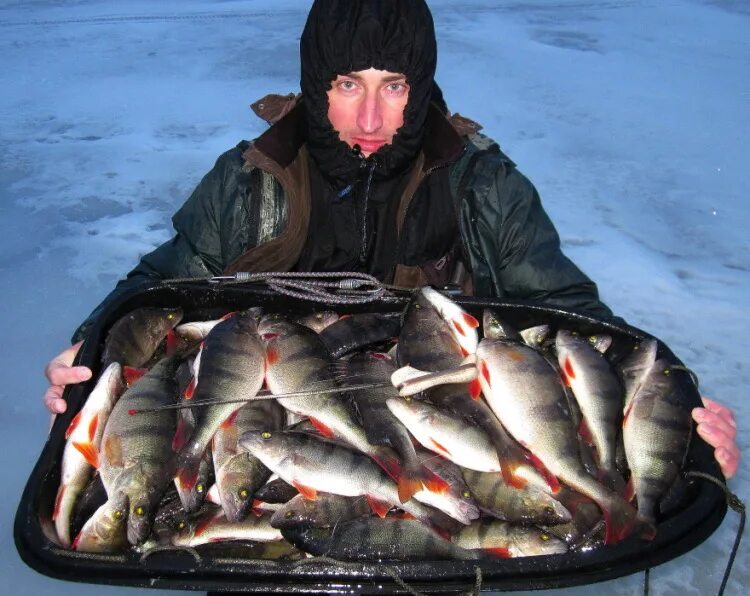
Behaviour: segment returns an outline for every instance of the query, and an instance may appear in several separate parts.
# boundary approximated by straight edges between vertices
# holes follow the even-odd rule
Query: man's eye
[[[339,88],[340,88],[345,91],[350,91],[354,90],[356,86],[354,82],[350,81],[343,81],[339,83]]]
[[[396,83],[392,83],[387,86],[387,93],[394,95],[402,95],[408,92],[408,86],[403,83],[398,82]]]

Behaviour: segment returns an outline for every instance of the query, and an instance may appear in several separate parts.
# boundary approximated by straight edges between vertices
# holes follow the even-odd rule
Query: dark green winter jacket
[[[253,270],[283,270],[291,268],[299,254],[309,218],[309,205],[299,196],[304,195],[307,156],[295,122],[295,114],[300,108],[289,95],[282,104],[261,100],[254,105],[258,114],[275,123],[253,143],[243,142],[222,154],[172,220],[176,235],[144,257],[76,331],[74,341],[84,338],[88,326],[118,295],[146,281],[215,276],[248,264],[263,263]],[[432,111],[430,128],[414,171],[414,184],[422,184],[446,167],[449,190],[455,201],[463,255],[471,275],[472,293],[476,296],[527,300],[575,309],[600,317],[612,317],[611,311],[599,300],[596,285],[561,252],[559,236],[543,208],[536,189],[494,142],[476,132],[475,124],[458,116],[449,121],[436,109]],[[399,266],[392,280],[394,284],[416,286],[427,282],[416,268]],[[408,225],[410,196],[403,196],[399,229],[419,229]],[[252,260],[253,250],[262,251],[267,248],[265,260]],[[407,185],[405,195],[414,194],[414,185]],[[290,226],[296,239],[290,241]]]

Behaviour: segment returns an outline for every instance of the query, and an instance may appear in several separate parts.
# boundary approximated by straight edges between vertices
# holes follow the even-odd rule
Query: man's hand
[[[44,404],[52,414],[59,414],[65,412],[67,406],[66,402],[61,398],[66,385],[82,382],[91,378],[92,372],[87,366],[72,366],[73,361],[83,342],[82,341],[73,345],[51,360],[45,368],[45,375],[49,381],[50,386],[46,391],[43,398]]]
[[[728,408],[706,397],[702,397],[705,408],[695,408],[692,412],[693,419],[698,423],[697,432],[704,440],[714,448],[714,455],[725,477],[730,478],[737,472],[741,454],[736,442],[737,428],[733,412]]]

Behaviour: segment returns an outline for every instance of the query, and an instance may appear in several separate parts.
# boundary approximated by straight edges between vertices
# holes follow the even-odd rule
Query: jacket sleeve
[[[142,257],[136,267],[126,275],[77,329],[72,338],[73,343],[84,339],[91,325],[106,308],[125,293],[147,282],[168,279],[199,277],[203,278],[220,274],[224,267],[221,243],[221,220],[226,200],[227,179],[234,174],[243,147],[243,143],[221,155],[212,169],[206,174],[182,207],[173,217],[172,221],[176,236]]]
[[[512,162],[500,153],[489,159],[502,161],[482,183],[480,174],[478,182],[479,192],[472,193],[473,206],[471,240],[475,247],[477,265],[487,281],[479,290],[503,298],[528,300],[582,311],[595,316],[612,319],[612,312],[599,298],[597,287],[561,250],[559,235],[542,206],[538,192],[531,182],[515,168]]]

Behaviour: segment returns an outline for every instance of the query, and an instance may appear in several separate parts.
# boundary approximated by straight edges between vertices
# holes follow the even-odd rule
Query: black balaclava
[[[301,39],[301,86],[305,111],[306,140],[309,151],[322,173],[339,184],[349,183],[361,173],[362,157],[341,140],[329,121],[327,92],[336,76],[371,68],[404,74],[410,87],[409,96],[404,112],[404,123],[389,144],[382,147],[368,158],[368,167],[376,181],[404,171],[413,160],[421,147],[428,108],[433,95],[440,95],[434,80],[437,57],[437,49],[432,17],[424,0],[315,0],[308,17]]]

